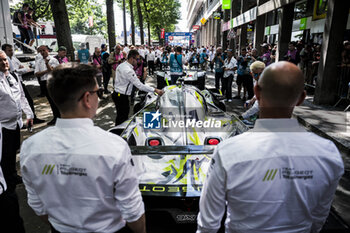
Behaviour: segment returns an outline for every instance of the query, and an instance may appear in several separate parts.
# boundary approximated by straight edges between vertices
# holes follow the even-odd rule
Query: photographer
[[[292,63],[296,65],[300,62],[300,56],[298,51],[295,46],[296,45],[295,42],[290,42],[288,46],[288,51],[286,55],[284,56],[284,60]]]
[[[220,81],[222,84],[222,80],[224,72],[223,65],[224,67],[224,62],[225,58],[222,52],[222,48],[218,46],[217,51],[215,54],[215,56],[211,62],[214,66],[215,76],[215,88],[219,90],[220,88]]]
[[[254,94],[253,89],[253,80],[250,74],[249,64],[251,63],[252,59],[250,54],[247,54],[246,48],[242,48],[241,53],[237,61],[238,63],[238,67],[237,74],[238,74],[236,82],[238,87],[238,92],[237,96],[234,97],[234,99],[238,99],[242,98],[240,97],[242,86],[243,84],[243,100],[247,99],[246,98],[246,93],[248,93],[248,99],[252,98]]]

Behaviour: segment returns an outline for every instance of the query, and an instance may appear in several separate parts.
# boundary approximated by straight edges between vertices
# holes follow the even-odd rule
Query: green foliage
[[[101,5],[95,0],[66,0],[66,3],[70,24],[72,34],[87,34],[94,35],[101,34],[107,36],[107,20],[106,15],[102,10]],[[16,4],[13,8],[18,10],[22,5],[23,3],[27,3],[34,9],[33,20],[53,21],[52,15],[49,3],[49,0],[25,0],[21,3]],[[88,23],[88,19],[89,15],[93,17],[93,27],[89,28]]]
[[[165,32],[172,32],[175,30],[175,26],[180,18],[180,4],[178,0],[141,0],[141,5],[142,13],[144,21],[144,29],[147,30],[147,21],[149,20],[151,27],[151,33],[152,39],[158,40],[161,32],[161,28],[165,28]],[[138,14],[134,6],[134,19],[136,25],[139,26]],[[117,0],[118,5],[122,8],[122,0]],[[129,5],[127,0],[126,5],[127,12],[129,12]],[[137,2],[134,0],[133,1],[135,7]],[[145,1],[146,10],[143,3]]]

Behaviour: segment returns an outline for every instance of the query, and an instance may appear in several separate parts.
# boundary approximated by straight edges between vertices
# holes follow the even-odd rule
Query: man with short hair
[[[200,201],[200,212],[198,216],[198,232],[216,232],[220,227],[221,219],[225,211],[225,205],[227,204],[226,232],[319,232],[327,218],[338,182],[344,172],[344,166],[341,156],[334,143],[300,127],[297,120],[291,118],[294,107],[302,103],[306,95],[304,88],[304,78],[300,69],[292,63],[286,62],[279,62],[266,67],[255,87],[255,93],[260,105],[259,119],[255,122],[255,129],[229,139],[219,144],[214,153],[211,168],[204,185]]]
[[[106,44],[102,44],[101,46],[101,50],[102,64],[103,81],[104,91],[105,94],[109,94],[112,93],[108,90],[108,86],[110,79],[110,77],[112,72],[112,68],[108,61],[110,54],[106,51],[108,50],[108,46]]]
[[[220,47],[218,47],[216,51],[215,56],[212,61],[213,62],[210,62],[214,64],[215,78],[215,88],[219,90],[220,88],[220,82],[222,87],[223,82],[224,68],[225,55],[222,53],[222,48]]]
[[[35,124],[39,124],[45,122],[44,120],[37,118],[36,114],[35,113],[34,102],[31,96],[24,83],[23,82],[22,74],[24,74],[30,72],[30,70],[22,65],[22,64],[17,58],[14,54],[13,48],[12,45],[8,44],[3,44],[2,46],[2,50],[6,53],[10,69],[9,71],[12,75],[14,77],[18,79],[17,81],[21,84],[23,90],[26,98],[29,104],[34,115],[33,123]]]
[[[177,79],[181,77],[183,74],[183,66],[188,64],[187,63],[187,62],[184,55],[182,53],[182,49],[179,45],[177,48],[176,46],[176,50],[174,54],[170,54],[169,62],[171,79],[171,83],[172,85],[176,84]]]
[[[16,157],[17,151],[20,147],[20,129],[23,125],[22,116],[22,111],[26,114],[27,120],[27,125],[33,125],[33,114],[20,84],[9,72],[10,69],[6,53],[0,49],[0,119],[2,135],[2,150],[1,167],[7,185],[7,189],[4,193],[0,195],[0,216],[1,228],[11,232],[24,232],[23,222],[19,214],[19,210],[18,199],[15,191],[16,187],[20,180],[17,174],[16,167]]]
[[[125,141],[118,136],[105,131],[93,125],[92,119],[96,114],[99,102],[98,97],[102,96],[103,90],[98,87],[96,80],[97,70],[92,66],[81,64],[76,66],[64,67],[59,67],[52,72],[52,77],[48,81],[48,90],[60,111],[62,118],[58,118],[55,126],[44,130],[23,142],[20,158],[21,169],[24,182],[28,195],[28,202],[37,215],[52,225],[52,232],[116,232],[122,230],[125,224],[135,232],[140,233],[145,233],[145,225],[144,206],[138,186],[138,180],[129,147]]]
[[[55,123],[57,118],[60,117],[60,113],[54,102],[52,100],[47,90],[47,82],[49,75],[53,69],[54,68],[59,65],[59,64],[58,60],[50,56],[49,55],[48,47],[44,45],[41,45],[38,50],[41,54],[42,58],[35,63],[35,68],[34,75],[38,78],[39,78],[42,83],[44,94],[48,100],[49,103],[53,114],[53,119],[47,124],[50,125],[54,125]]]
[[[114,91],[112,95],[112,98],[114,102],[116,107],[117,113],[115,124],[118,125],[122,123],[128,119],[128,115],[130,110],[129,101],[129,96],[131,95],[133,87],[134,86],[140,90],[147,92],[155,92],[159,95],[162,95],[164,93],[162,90],[156,89],[142,83],[138,78],[134,70],[134,67],[137,66],[138,61],[141,59],[139,54],[137,50],[130,50],[128,54],[127,61],[126,61],[118,66],[116,71]]]
[[[83,64],[87,64],[89,63],[90,53],[88,49],[87,50],[86,45],[85,43],[81,43],[80,45],[80,49],[78,51],[78,61]]]
[[[70,62],[69,61],[67,57],[66,58],[67,50],[65,46],[60,46],[58,50],[58,54],[53,58],[56,58],[58,60],[59,64],[66,63]]]

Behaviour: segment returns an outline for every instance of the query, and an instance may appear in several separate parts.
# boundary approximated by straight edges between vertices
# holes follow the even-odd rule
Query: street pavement
[[[349,131],[347,131],[347,114],[340,109],[322,106],[317,106],[312,104],[312,96],[309,96],[302,106],[296,108],[293,116],[298,119],[300,123],[308,129],[335,142],[338,147],[342,152],[346,168],[345,172],[346,174],[343,178],[340,186],[337,191],[338,196],[335,199],[335,208],[340,212],[342,217],[350,224],[349,202],[350,204],[350,158],[349,160],[350,136]],[[21,215],[24,221],[26,232],[31,233],[46,233],[50,231],[48,226],[39,219],[28,205],[27,201],[25,189],[23,185],[17,185],[17,191],[19,198]],[[176,226],[172,220],[167,218],[160,214],[147,215],[147,231],[153,233],[170,232],[195,232],[195,225],[190,225]],[[114,122],[116,115],[115,107],[110,95],[100,101],[100,106],[94,119],[95,124],[103,129],[107,130],[114,126]],[[39,87],[36,80],[26,80],[25,82],[34,100],[36,111],[39,118],[43,119],[47,122],[51,120],[51,110],[45,97],[36,97],[39,93]],[[241,115],[245,110],[243,106],[244,101],[239,99],[235,99],[230,103],[226,103],[227,111],[230,114]],[[21,130],[23,140],[35,133],[39,132],[47,127],[46,123],[33,126],[32,134],[25,130]],[[214,88],[214,76],[212,72],[208,72],[206,84],[207,88]],[[149,76],[146,83],[154,87],[156,86],[155,78]],[[233,82],[233,97],[237,92],[237,87]],[[111,84],[109,89],[112,90]]]

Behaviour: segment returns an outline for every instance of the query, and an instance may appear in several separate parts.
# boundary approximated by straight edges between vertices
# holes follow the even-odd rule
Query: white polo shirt
[[[154,51],[149,52],[148,50],[147,57],[147,61],[154,61],[155,60],[155,56],[156,56]]]
[[[144,212],[144,206],[138,184],[138,180],[131,156],[130,150],[126,142],[118,136],[107,132],[93,125],[92,120],[87,118],[77,119],[62,119],[58,118],[55,126],[46,129],[24,141],[21,150],[20,161],[23,180],[28,194],[28,203],[38,216],[48,215],[50,222],[57,231],[64,232],[115,232],[125,226],[125,221],[133,222],[139,219]]]
[[[10,58],[8,55],[7,57],[9,64],[10,68],[10,72],[15,72],[20,81],[23,82],[22,75],[26,73],[30,72],[30,69],[25,67],[21,68],[19,67],[23,65],[22,64],[14,55]]]
[[[125,61],[117,67],[115,77],[115,84],[114,88],[115,92],[120,93],[126,95],[131,95],[131,92],[134,86],[140,90],[147,92],[152,92],[156,89],[142,83],[137,77],[132,65],[127,61]]]
[[[229,62],[229,59],[227,58],[225,59],[224,64],[224,68],[233,69],[235,67],[237,67],[237,61],[233,56]],[[234,70],[226,70],[228,71],[224,71],[224,78],[231,76],[229,75],[234,75]]]
[[[35,69],[34,73],[42,72],[47,70],[47,67],[45,63],[45,59],[41,57],[42,58],[37,60],[35,64]],[[49,59],[49,65],[54,68],[58,66],[59,64],[58,60],[50,56],[48,56],[47,59]],[[49,77],[49,73],[47,73],[40,77],[40,81],[46,81]]]
[[[227,204],[226,232],[242,232],[246,233],[261,232],[279,232],[283,233],[310,232],[316,232],[320,231],[328,215],[336,188],[344,170],[343,161],[335,145],[331,142],[301,128],[296,119],[260,119],[256,121],[254,129],[224,141],[219,144],[214,154],[210,171],[202,191],[200,202],[200,213],[198,217],[198,232],[216,232],[219,227]]]
[[[30,107],[23,91],[22,87],[12,75],[7,72],[7,73],[0,72],[0,122],[4,128],[12,130],[16,129],[18,123],[20,129],[23,125],[22,118],[22,110],[26,115],[27,119],[31,119],[35,117]]]

